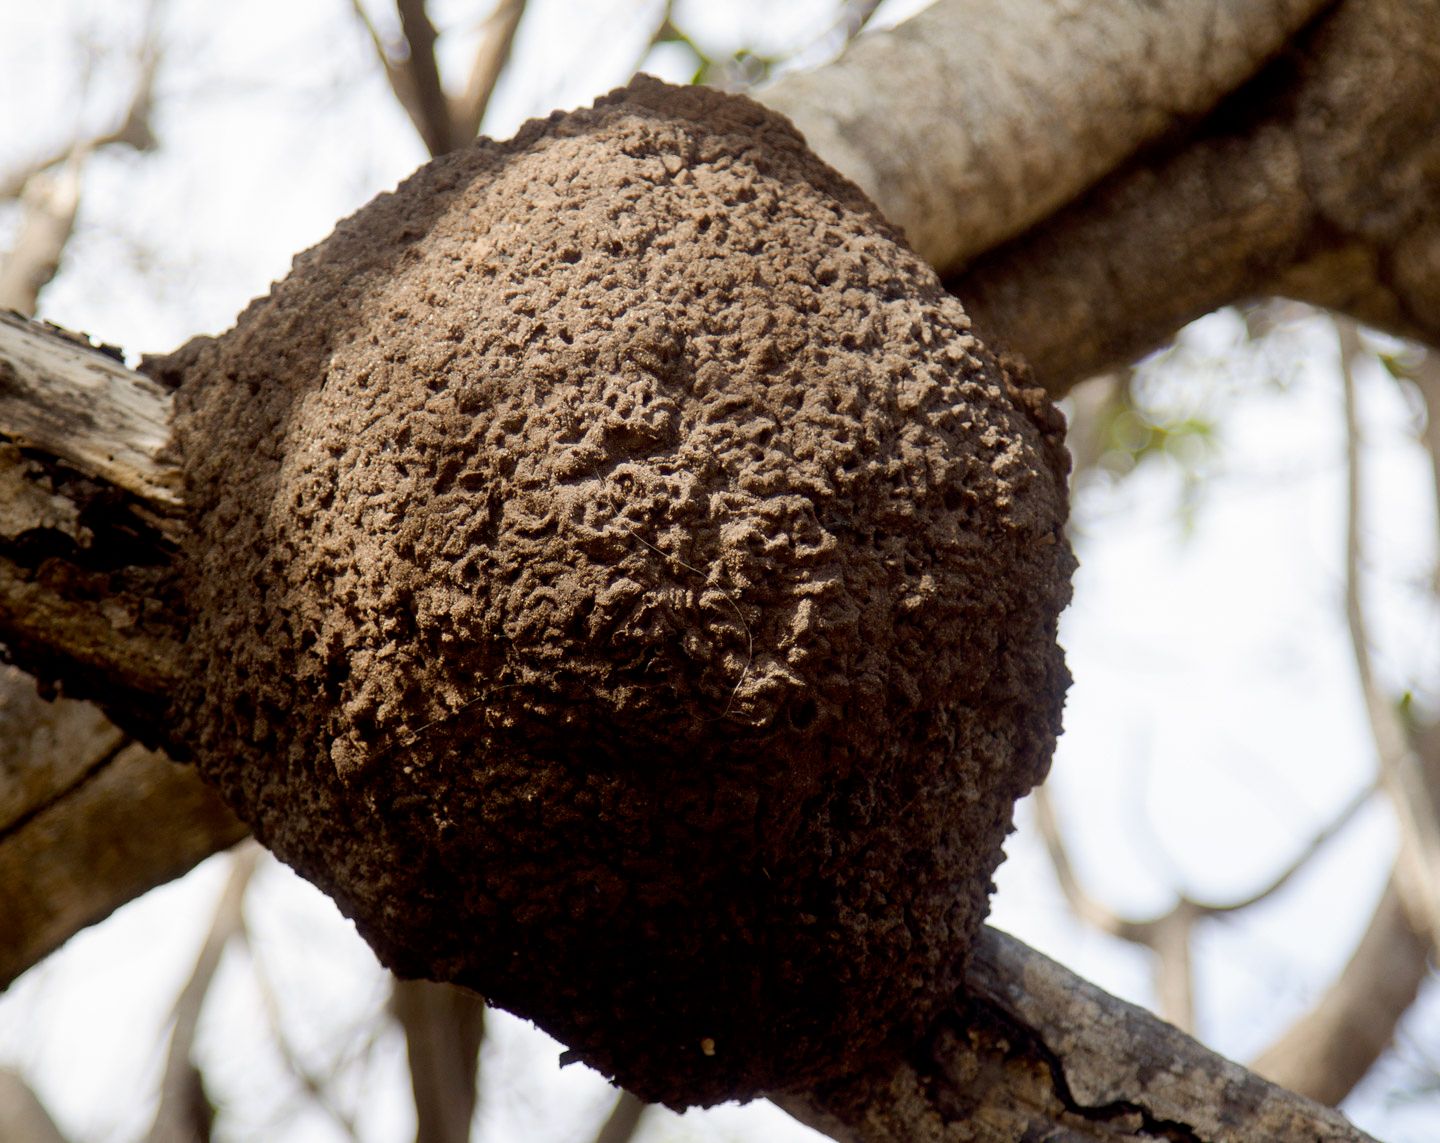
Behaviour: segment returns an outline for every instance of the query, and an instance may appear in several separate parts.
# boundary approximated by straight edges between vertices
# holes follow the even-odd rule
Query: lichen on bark
[[[814,157],[784,119],[745,99],[641,79],[597,104],[439,159],[346,221],[220,338],[191,345],[167,367],[182,376],[177,427],[196,536],[186,556],[189,671],[175,703],[176,736],[267,846],[332,895],[396,972],[456,981],[535,1021],[640,1096],[680,1106],[806,1086],[857,1069],[885,1040],[913,1035],[960,984],[965,949],[980,925],[1014,802],[1047,768],[1067,679],[1054,628],[1069,591],[1061,418],[974,339],[963,311],[857,190]]]

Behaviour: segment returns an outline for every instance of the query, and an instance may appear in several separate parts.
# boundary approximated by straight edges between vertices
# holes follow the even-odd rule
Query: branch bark
[[[1085,5],[1081,15],[1047,0],[1019,5],[943,1],[892,33],[862,39],[834,65],[783,81],[759,97],[796,121],[819,153],[862,185],[945,276],[984,334],[1023,355],[1052,394],[1158,347],[1181,325],[1226,304],[1276,294],[1312,302],[1408,337],[1440,344],[1440,79],[1432,33],[1440,14],[1438,0],[1351,0],[1336,4]],[[1138,39],[1149,55],[1111,54],[1105,43],[1134,45]],[[1122,8],[1128,29],[1101,36]]]
[[[0,616],[7,652],[52,688],[61,679],[67,693],[100,698],[131,734],[124,733],[78,702],[47,704],[13,670],[4,678],[0,796],[0,882],[9,887],[0,898],[0,987],[63,943],[70,935],[244,836],[245,829],[193,772],[133,741],[131,736],[157,741],[183,626],[171,583],[172,561],[184,532],[178,468],[162,455],[169,436],[169,393],[161,386],[71,335],[0,313]]]
[[[1081,8],[1048,0],[982,3],[941,1],[889,33],[862,38],[834,65],[787,77],[757,97],[792,118],[815,150],[866,190],[921,254],[943,273],[956,274],[974,258],[1046,218],[1149,144],[1181,132],[1251,76],[1331,0],[1216,0],[1201,4],[1180,0],[1135,5],[1124,0],[1091,0]]]
[[[1278,1143],[1356,1143],[1370,1138],[1338,1113],[1280,1088],[1213,1053],[1155,1016],[1110,996],[1007,935],[986,928],[966,974],[967,996],[932,1026],[928,1041],[909,1056],[891,1058],[860,1077],[776,1102],[797,1117],[845,1143],[1009,1143],[1021,1139],[1043,1139],[1066,1143],[1131,1143],[1162,1138],[1188,1142],[1243,1138]]]
[[[1041,384],[1058,394],[1084,378],[1156,348],[1183,324],[1226,304],[1274,294],[1298,298],[1418,340],[1440,343],[1440,80],[1433,34],[1440,12],[1437,0],[1349,0],[1304,35],[1181,142],[1133,158],[1077,202],[948,279],[983,333],[1010,345],[1029,360]]]
[[[7,508],[0,526],[0,627],[10,654],[45,683],[62,678],[71,697],[94,697],[117,712],[127,730],[150,742],[159,741],[166,696],[174,679],[177,646],[184,636],[172,566],[184,526],[179,465],[162,454],[169,443],[170,394],[157,382],[127,369],[111,354],[50,328],[0,313],[0,485]]]

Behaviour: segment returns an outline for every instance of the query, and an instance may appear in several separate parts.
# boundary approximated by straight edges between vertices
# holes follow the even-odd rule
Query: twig
[[[1376,790],[1373,785],[1358,792],[1266,885],[1245,897],[1231,902],[1203,902],[1181,892],[1167,912],[1148,919],[1125,918],[1088,893],[1074,870],[1047,786],[1038,787],[1033,796],[1037,825],[1066,903],[1076,918],[1099,931],[1155,952],[1155,985],[1160,1014],[1184,1030],[1194,1026],[1193,973],[1191,963],[1191,939],[1195,925],[1202,920],[1251,908],[1282,890],[1330,840],[1351,823]]]
[[[166,0],[152,0],[146,14],[145,29],[136,56],[138,67],[134,90],[125,112],[115,127],[88,138],[74,138],[55,149],[25,163],[0,177],[0,202],[20,198],[33,178],[69,161],[78,153],[90,153],[112,145],[127,145],[139,152],[149,152],[159,145],[151,126],[154,84],[161,59],[157,29],[159,13]]]
[[[1357,327],[1349,319],[1335,318],[1343,387],[1346,436],[1347,508],[1345,548],[1345,612],[1356,669],[1376,749],[1380,783],[1394,806],[1401,837],[1396,870],[1404,900],[1417,923],[1428,927],[1435,941],[1440,944],[1440,824],[1429,796],[1421,766],[1396,709],[1385,697],[1375,677],[1361,596],[1361,561],[1363,518],[1363,473],[1353,361],[1363,350]]]
[[[360,1133],[356,1117],[340,1107],[331,1095],[324,1080],[317,1076],[300,1060],[284,1030],[280,1012],[280,1005],[262,960],[252,946],[251,960],[255,981],[260,994],[262,1007],[277,1049],[289,1072],[300,1084],[305,1094],[330,1117],[352,1143],[360,1143]],[[331,1072],[338,1072],[340,1068],[338,1062]]]
[[[412,120],[431,155],[436,156],[453,149],[457,144],[450,115],[450,107],[441,82],[435,49],[438,33],[426,10],[426,0],[395,0],[403,35],[408,49],[407,56],[402,65],[414,94],[413,105],[409,108]]]
[[[837,22],[837,28],[843,37],[843,42],[847,44],[864,29],[880,5],[881,0],[847,0],[842,5],[842,10]]]

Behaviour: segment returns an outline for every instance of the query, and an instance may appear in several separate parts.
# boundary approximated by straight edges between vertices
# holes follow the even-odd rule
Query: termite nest
[[[433,162],[341,224],[222,337],[195,342],[151,368],[179,378],[177,437],[195,516],[185,569],[190,615],[187,676],[174,704],[174,740],[274,852],[331,895],[396,973],[457,982],[534,1021],[637,1095],[679,1106],[802,1088],[860,1068],[884,1042],[913,1036],[957,988],[1017,799],[1044,775],[1057,733],[1066,674],[1054,634],[1070,576],[1061,418],[978,342],[961,307],[856,188],[816,159],[786,120],[743,98],[640,79],[589,109],[530,123],[509,143],[484,141]]]

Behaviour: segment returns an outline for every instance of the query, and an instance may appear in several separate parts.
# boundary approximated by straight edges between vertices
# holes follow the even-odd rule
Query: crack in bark
[[[1042,1067],[1050,1077],[1050,1093],[1069,1112],[1089,1122],[1112,1124],[1128,1119],[1138,1120],[1138,1128],[1121,1127],[1133,1137],[1165,1140],[1171,1143],[1210,1143],[1186,1123],[1154,1116],[1142,1103],[1131,1100],[1117,1100],[1101,1104],[1086,1104],[1076,1097],[1070,1085],[1061,1055],[1050,1047],[1041,1033],[994,1001],[972,997],[966,1007],[971,1024],[970,1034],[972,1042],[987,1035],[995,1037],[992,1045],[975,1044],[977,1054],[990,1050],[1001,1052],[1006,1062],[1021,1058]]]

